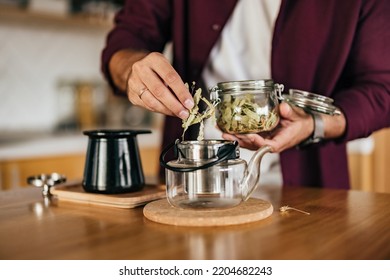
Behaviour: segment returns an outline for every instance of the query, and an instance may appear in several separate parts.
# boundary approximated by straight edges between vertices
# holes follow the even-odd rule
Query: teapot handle
[[[198,166],[181,168],[177,167],[174,167],[168,164],[168,163],[165,159],[165,157],[169,150],[174,146],[176,146],[179,140],[177,138],[177,140],[166,147],[162,152],[160,156],[160,165],[167,169],[177,172],[190,172],[202,169],[204,169],[208,168],[228,159],[233,152],[234,154],[238,144],[237,140],[230,144],[231,143],[223,145],[225,146],[220,147],[217,153],[217,159],[213,161],[207,163],[203,165]],[[177,153],[177,149],[175,149],[175,157]]]
[[[246,170],[245,171],[245,175],[242,181],[241,181],[243,200],[246,201],[255,190],[257,187],[260,180],[260,167],[263,156],[267,153],[272,152],[272,150],[271,146],[267,145],[266,145],[260,148],[255,152],[250,160]]]

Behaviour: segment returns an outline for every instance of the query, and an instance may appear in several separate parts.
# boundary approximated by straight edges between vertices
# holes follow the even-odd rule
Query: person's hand
[[[238,141],[240,147],[252,150],[256,150],[265,145],[271,146],[273,152],[278,153],[297,145],[307,138],[313,133],[314,127],[314,122],[312,116],[306,113],[301,109],[296,107],[292,107],[283,101],[280,105],[280,113],[281,119],[279,125],[272,134],[270,138],[264,138],[257,134],[240,134],[234,135],[223,133],[222,137],[227,140]]]
[[[189,114],[188,110],[194,106],[193,99],[188,89],[183,82],[178,74],[167,59],[160,53],[154,52],[147,55],[133,64],[127,80],[127,92],[129,100],[133,104],[147,109],[154,112],[158,112],[167,115],[176,116],[182,119],[187,118]]]

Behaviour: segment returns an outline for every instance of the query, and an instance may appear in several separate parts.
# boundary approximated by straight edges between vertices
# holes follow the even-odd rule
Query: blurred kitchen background
[[[136,136],[141,147],[145,174],[152,177],[157,173],[158,163],[158,148],[160,144],[160,130],[162,119],[160,115],[151,113],[134,106],[125,98],[117,97],[112,94],[101,74],[100,67],[100,57],[107,33],[111,28],[114,15],[124,0],[0,0],[0,162],[0,189],[11,189],[26,185],[26,177],[35,174],[55,172],[65,173],[69,180],[81,178],[88,138],[81,133],[85,130],[99,128],[117,128],[150,129],[152,134]]]
[[[87,139],[81,132],[88,129],[107,128],[151,129],[152,134],[141,135],[137,136],[141,151],[141,158],[146,176],[156,176],[158,169],[158,160],[162,121],[161,115],[151,113],[131,105],[126,98],[117,97],[112,94],[101,74],[100,67],[100,57],[106,36],[112,25],[113,16],[125,0],[0,0],[0,191],[26,186],[26,177],[35,174],[55,172],[63,173],[71,180],[78,180],[82,177]],[[390,162],[390,133],[388,129],[375,133],[371,138],[354,141],[349,145],[350,165],[353,189],[382,192],[390,192],[390,173],[388,169]]]
[[[113,15],[120,6],[121,1],[115,0],[13,0],[0,0],[1,7],[0,22],[0,38],[1,42],[0,53],[0,95],[2,101],[0,107],[0,127],[2,134],[0,141],[7,141],[7,136],[11,139],[28,136],[32,137],[55,132],[73,132],[99,126],[117,127],[128,126],[151,126],[153,121],[150,115],[130,105],[125,99],[113,97],[102,78],[100,70],[100,54],[104,44],[105,37],[111,25]]]

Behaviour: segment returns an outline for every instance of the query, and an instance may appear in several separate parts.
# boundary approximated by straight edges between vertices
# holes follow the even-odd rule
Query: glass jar
[[[273,130],[279,123],[279,103],[278,98],[281,99],[282,93],[284,86],[276,83],[270,79],[266,80],[251,80],[224,82],[218,84],[210,90],[210,98],[216,107],[215,114],[218,127],[224,132],[234,134],[255,133],[268,132]]]

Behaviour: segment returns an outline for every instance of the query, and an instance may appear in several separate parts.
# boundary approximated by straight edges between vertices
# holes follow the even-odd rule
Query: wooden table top
[[[45,260],[50,259],[60,260],[67,259],[114,259],[155,259],[178,260],[199,259],[270,259],[274,260],[293,259],[332,259],[336,260],[343,259],[390,259],[390,194],[337,190],[305,188],[273,189],[268,187],[258,191],[254,196],[271,202],[274,208],[273,214],[264,220],[242,225],[222,227],[183,227],[166,225],[153,222],[143,217],[143,207],[131,209],[119,209],[101,206],[91,206],[74,203],[55,203],[45,206],[39,189],[31,188],[0,192],[0,259],[6,260],[29,259]],[[311,213],[307,215],[294,211],[280,213],[279,208],[285,204]]]

